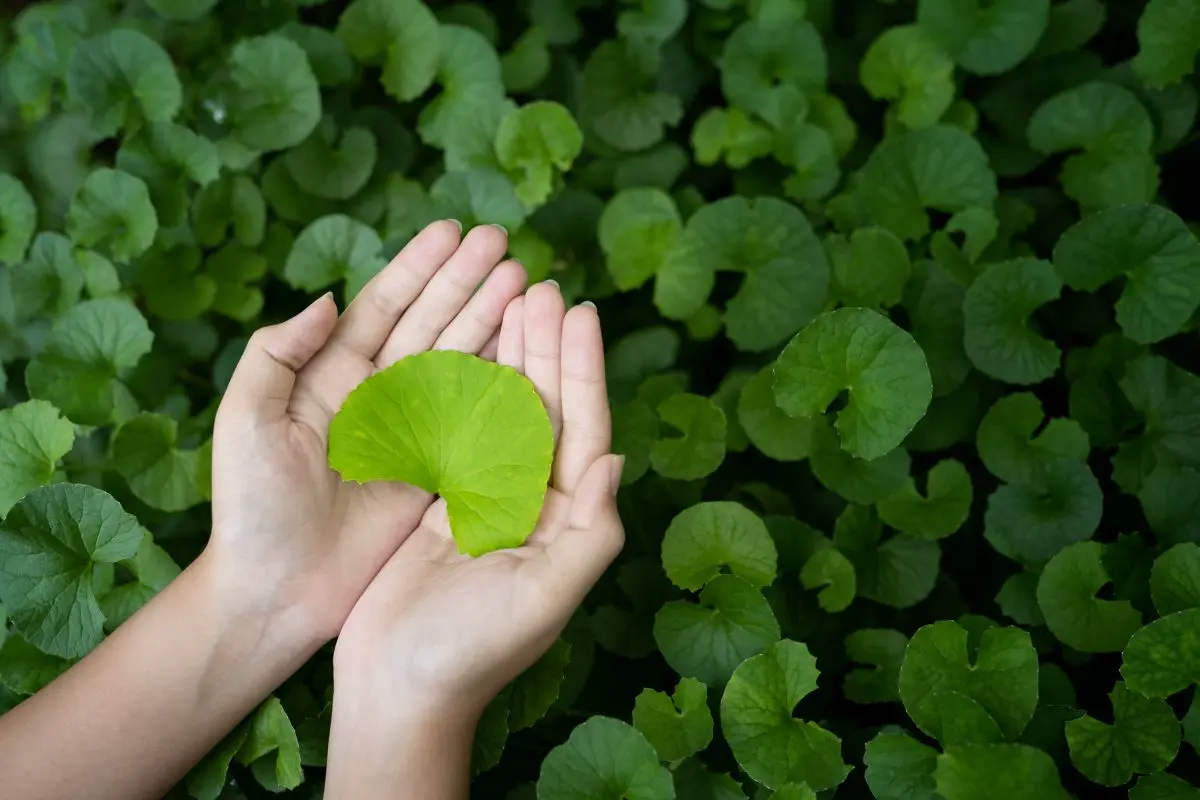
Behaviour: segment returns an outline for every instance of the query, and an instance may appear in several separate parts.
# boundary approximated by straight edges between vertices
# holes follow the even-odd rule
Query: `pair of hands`
[[[291,320],[255,333],[238,365],[216,418],[213,460],[213,535],[204,557],[214,563],[226,594],[323,641],[339,635],[334,664],[338,683],[390,681],[405,700],[468,716],[480,714],[491,698],[549,648],[581,600],[623,546],[623,531],[614,501],[623,459],[610,454],[611,432],[600,325],[594,306],[586,304],[567,310],[555,283],[537,284],[525,292],[526,274],[517,261],[503,261],[508,239],[501,228],[481,225],[462,238],[457,222],[443,220],[427,227],[365,287],[341,316],[328,294]],[[557,446],[552,478],[538,527],[525,546],[473,559],[459,554],[450,533],[444,502],[409,484],[345,484],[327,465],[328,423],[350,391],[370,375],[404,357],[431,349],[456,349],[520,369],[536,386],[550,415]]]

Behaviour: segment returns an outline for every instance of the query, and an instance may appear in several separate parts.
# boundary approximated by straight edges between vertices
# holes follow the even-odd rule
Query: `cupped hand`
[[[277,614],[290,614],[319,641],[334,637],[368,583],[422,519],[433,498],[408,484],[346,484],[327,466],[327,435],[331,419],[351,390],[372,374],[405,356],[432,349],[451,349],[494,357],[505,308],[523,291],[527,277],[517,261],[503,261],[508,239],[501,228],[481,225],[461,238],[458,223],[442,220],[427,227],[360,292],[340,317],[331,295],[324,296],[294,318],[254,333],[238,365],[217,413],[213,443],[213,534],[202,558],[213,562],[230,596]]]
[[[364,593],[344,626],[335,651],[335,691],[365,692],[376,698],[389,697],[409,708],[422,704],[432,714],[476,715],[509,682],[546,652],[586,594],[623,547],[624,534],[615,499],[624,460],[611,454],[611,422],[605,384],[603,347],[597,310],[589,303],[564,312],[563,299],[554,283],[537,284],[507,308],[499,335],[497,361],[522,371],[540,391],[558,442],[550,484],[539,523],[524,546],[472,558],[459,553],[451,536],[444,500],[434,503]]]

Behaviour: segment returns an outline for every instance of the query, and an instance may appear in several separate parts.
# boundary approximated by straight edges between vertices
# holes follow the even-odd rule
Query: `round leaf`
[[[1073,289],[1095,291],[1116,278],[1125,278],[1122,294],[1116,305],[1117,320],[1128,337],[1141,345],[1157,342],[1179,331],[1200,306],[1200,244],[1184,221],[1169,210],[1157,205],[1131,205],[1114,208],[1085,217],[1062,236],[1054,250],[1054,264],[1063,281]]]
[[[886,29],[868,48],[860,66],[860,79],[865,89],[875,98],[897,101],[896,112],[900,122],[910,129],[924,128],[936,124],[948,110],[955,97],[954,62],[923,26],[906,25]]]
[[[719,685],[727,681],[738,665],[780,638],[779,626],[766,599],[751,585],[733,575],[719,575],[708,582],[700,594],[698,604],[686,601],[672,601],[663,606],[655,616],[653,636],[667,663],[682,676],[696,678],[711,686]]]
[[[939,695],[944,692],[957,693],[973,700],[997,723],[1005,736],[1011,739],[1020,735],[1033,716],[1038,700],[1038,659],[1028,634],[1019,628],[985,628],[974,657],[969,653],[968,632],[954,621],[943,621],[921,627],[910,640],[900,674],[899,688],[906,710],[920,729],[935,738],[942,740],[944,719],[938,710]]]
[[[856,592],[856,575],[854,565],[838,550],[831,548],[825,548],[814,553],[805,564],[800,574],[801,583],[807,590],[822,587],[817,597],[819,605],[826,611],[836,613],[845,610],[853,602]]]
[[[1089,453],[1089,438],[1076,421],[1062,418],[1046,420],[1040,401],[1032,393],[1017,393],[998,399],[979,424],[976,439],[979,456],[988,470],[1003,481],[1013,484],[1029,485],[1037,483],[1046,465],[1061,458],[1084,461]]]
[[[574,730],[566,742],[553,749],[542,763],[537,785],[537,797],[543,800],[674,800],[675,794],[671,773],[660,764],[654,749],[641,733],[627,724],[607,717],[592,717]]]
[[[658,416],[662,422],[682,432],[682,437],[660,438],[654,445],[650,454],[651,467],[662,476],[682,480],[695,480],[709,475],[719,467],[725,457],[726,425],[724,413],[710,399],[682,392],[666,398],[657,407]]]
[[[321,113],[320,87],[304,52],[299,46],[283,35],[273,34],[239,41],[230,55],[230,79],[234,87],[228,97],[227,120],[234,138],[250,149],[263,152],[285,149],[298,145],[310,135],[320,121]]]
[[[316,197],[333,200],[348,200],[360,192],[367,183],[376,165],[377,155],[376,138],[370,130],[360,127],[347,127],[336,140],[319,128],[301,145],[288,152],[285,158],[287,168],[292,178],[301,189]]]
[[[372,275],[384,266],[381,255],[382,243],[373,229],[344,215],[337,214],[320,218],[304,229],[295,241],[285,263],[283,277],[291,286],[312,292],[325,288],[353,273],[361,271]]]
[[[1062,787],[1054,761],[1043,751],[1031,746],[1022,744],[977,744],[949,748],[937,758],[935,778],[938,795],[945,800],[976,800],[982,797],[1020,797],[1024,800],[1071,800],[1071,796]]]
[[[0,519],[27,493],[50,482],[58,461],[70,451],[75,441],[74,427],[52,404],[39,400],[31,400],[0,411]]]
[[[554,446],[548,416],[532,384],[514,370],[454,351],[433,351],[406,358],[369,378],[349,395],[330,425],[330,464],[344,479],[359,482],[382,480],[407,482],[445,498],[451,529],[460,552],[476,556],[494,550],[520,546],[534,529],[544,501]]]
[[[1111,579],[1103,563],[1104,546],[1095,542],[1080,542],[1063,549],[1048,562],[1042,573],[1037,586],[1037,600],[1050,631],[1062,642],[1082,652],[1118,652],[1123,648],[1131,635],[1141,627],[1142,616],[1129,602],[1099,599],[1096,595]]]
[[[997,551],[1015,560],[1033,564],[1045,562],[1068,545],[1088,539],[1095,533],[1102,515],[1103,498],[1098,482],[1085,463],[1061,458],[1046,465],[1041,482],[1030,486],[1006,485],[996,490],[989,499],[985,519],[985,536]]]
[[[755,374],[745,384],[737,400],[736,412],[737,420],[752,444],[765,455],[779,461],[797,461],[808,457],[814,451],[814,430],[824,422],[813,417],[791,417],[776,404],[774,390],[775,374],[773,368],[769,365]]]
[[[1126,688],[1124,683],[1118,682],[1109,696],[1112,704],[1114,722],[1110,725],[1087,715],[1068,721],[1064,727],[1072,762],[1078,770],[1095,783],[1112,787],[1127,783],[1135,775],[1162,771],[1175,759],[1181,739],[1180,725],[1170,707],[1161,699],[1148,698]]]
[[[598,236],[600,245],[605,254],[607,268],[617,288],[622,291],[636,289],[657,273],[682,229],[682,221],[674,200],[663,191],[653,188],[636,188],[618,192],[606,205],[599,221]]]
[[[910,335],[879,314],[865,309],[843,309],[823,314],[794,338],[781,354],[775,368],[775,398],[781,410],[795,417],[805,417],[823,413],[842,391],[850,393],[847,406],[838,413],[836,423],[843,449],[862,459],[877,459],[895,448],[923,416],[932,397],[932,383],[923,353]]]
[[[201,459],[198,450],[181,451],[177,446],[178,427],[175,419],[159,414],[142,413],[119,427],[111,442],[113,465],[128,483],[135,496],[150,507],[169,512],[178,512],[199,504],[204,500],[198,489],[198,471],[201,467]]]
[[[1154,142],[1154,126],[1148,111],[1130,90],[1112,83],[1091,82],[1064,91],[1048,99],[1035,112],[1028,124],[1028,139],[1031,147],[1039,153],[1048,154],[1077,150],[1106,156],[1151,153]]]
[[[526,212],[511,182],[504,176],[489,170],[471,169],[445,173],[432,184],[429,194],[438,216],[460,220],[468,228],[480,224],[500,224],[510,233],[516,232],[524,224]]]
[[[67,88],[70,99],[91,113],[95,124],[100,130],[110,134],[121,128],[133,127],[142,122],[165,122],[175,118],[182,104],[182,87],[169,55],[158,43],[138,31],[125,28],[116,28],[108,32],[84,40],[75,47],[68,66]]]
[[[844,694],[852,702],[863,704],[899,701],[899,675],[908,641],[902,633],[889,629],[861,629],[846,637],[844,645],[848,658],[855,663],[872,665],[872,669],[854,669],[847,673],[843,685]],[[866,762],[869,770],[871,763],[868,758]]]
[[[939,539],[953,534],[966,522],[972,504],[972,484],[966,468],[955,459],[945,459],[930,469],[926,477],[925,496],[919,493],[912,479],[899,491],[879,501],[877,507],[880,518],[889,526],[901,532],[925,539]]]
[[[979,370],[997,379],[1016,384],[1034,384],[1052,376],[1058,369],[1061,353],[1055,345],[1030,328],[1029,317],[1041,306],[1059,297],[1062,285],[1050,263],[1028,258],[991,265],[967,290],[964,300],[964,345],[967,355]]]
[[[760,19],[751,19],[735,29],[726,41],[720,61],[722,90],[730,104],[772,120],[780,88],[785,87],[808,91],[820,91],[825,88],[827,69],[825,49],[819,33],[813,25],[798,15],[782,24],[776,24]]]
[[[717,271],[746,273],[740,289],[727,306],[724,317],[729,337],[741,350],[765,351],[783,342],[824,309],[829,285],[829,270],[825,253],[803,213],[787,202],[771,198],[754,199],[732,196],[702,207],[690,219],[656,275],[653,301],[662,314],[671,319],[686,319],[701,310],[714,287]]]
[[[874,460],[868,461],[854,456],[842,449],[831,426],[827,424],[824,417],[814,417],[813,451],[810,456],[810,467],[821,484],[852,503],[873,504],[901,489],[908,476],[911,461],[907,451],[899,447]]]
[[[918,7],[918,22],[933,38],[946,47],[952,57],[967,71],[983,75],[996,75],[1011,70],[1031,54],[1037,46],[1049,22],[1050,0],[920,0]]]
[[[804,782],[817,791],[833,788],[843,781],[850,770],[842,761],[840,739],[814,723],[792,717],[795,706],[817,688],[818,672],[815,659],[805,645],[784,639],[768,647],[764,652],[745,661],[734,672],[721,699],[721,719],[722,729],[738,763],[751,778],[770,789],[789,782]]]
[[[996,176],[980,143],[958,127],[938,125],[885,139],[872,153],[864,169],[861,191],[868,210],[877,222],[905,240],[919,239],[929,233],[930,225],[926,208],[952,214],[973,207],[990,207],[997,196]]]
[[[774,544],[765,525],[758,516],[736,502],[704,502],[686,509],[673,519],[664,536],[662,546],[662,559],[667,575],[676,586],[693,591],[699,590],[710,580],[718,575],[724,567],[753,586],[760,588],[773,582],[776,575],[776,553]]]
[[[117,409],[134,407],[134,401],[121,379],[150,351],[154,338],[144,318],[136,308],[124,300],[106,298],[83,302],[58,319],[51,330],[42,349],[29,363],[25,377],[30,396],[50,401],[74,422],[87,425],[104,425],[112,422]]]
[[[142,180],[119,170],[100,168],[92,172],[83,183],[70,205],[67,218],[67,234],[80,246],[101,248],[117,262],[127,262],[144,253],[153,243],[158,227],[158,219],[146,185]]]
[[[584,66],[580,98],[579,113],[584,125],[608,145],[623,151],[638,151],[652,146],[663,139],[666,127],[674,127],[682,117],[682,106],[677,95],[653,90],[651,76],[647,75],[642,64],[620,42],[606,41],[597,46]]]
[[[1159,89],[1178,83],[1193,72],[1197,54],[1200,50],[1200,8],[1187,0],[1150,0],[1138,23],[1139,52],[1133,63],[1133,68],[1149,87]]]
[[[1148,697],[1167,698],[1200,681],[1200,609],[1189,609],[1165,616],[1152,622],[1134,634],[1124,649],[1121,672],[1128,688]]]
[[[432,84],[437,72],[443,45],[440,26],[432,11],[420,0],[354,0],[342,13],[337,26],[337,33],[355,58],[366,63],[383,63],[382,82],[384,89],[398,101],[416,100]]]
[[[707,702],[707,687],[699,681],[691,678],[683,678],[678,684],[673,697],[647,688],[636,697],[632,718],[633,724],[654,747],[661,761],[677,762],[705,749],[713,738],[713,721]]]
[[[496,133],[495,150],[499,164],[507,170],[522,173],[522,179],[516,186],[517,195],[528,208],[543,205],[553,192],[555,177],[568,171],[581,150],[583,141],[582,134],[569,112],[560,104],[549,101],[538,101],[523,106],[504,117]]]
[[[1151,573],[1151,592],[1155,607],[1162,616],[1192,608],[1200,608],[1200,547],[1193,543],[1181,543],[1166,551],[1155,560]]]
[[[12,508],[0,526],[0,598],[12,622],[24,638],[44,652],[71,660],[83,657],[102,640],[104,619],[93,587],[93,567],[134,557],[142,540],[142,527],[110,495],[88,485],[56,484],[35,489]]]
[[[908,253],[903,243],[888,230],[876,226],[856,229],[847,240],[841,237],[829,237],[825,244],[830,256],[838,295],[845,305],[875,307],[890,307],[899,303],[912,270]]]

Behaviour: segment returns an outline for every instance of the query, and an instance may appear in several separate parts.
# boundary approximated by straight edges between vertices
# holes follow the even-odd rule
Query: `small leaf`
[[[178,512],[199,504],[204,500],[197,489],[197,472],[201,466],[198,450],[181,450],[177,447],[178,427],[175,419],[159,414],[142,413],[119,427],[114,435],[111,443],[113,464],[118,472],[126,479],[134,495],[151,507],[170,512]]]
[[[82,302],[56,321],[41,350],[28,365],[25,378],[31,396],[51,402],[74,422],[87,425],[104,425],[112,422],[117,409],[132,406],[134,401],[122,380],[151,348],[154,337],[142,315],[127,301],[111,298]]]
[[[257,185],[244,175],[228,175],[203,187],[193,199],[192,220],[197,242],[205,247],[217,247],[225,241],[230,229],[238,242],[250,247],[256,247],[262,243],[266,234],[267,211],[265,198]],[[279,172],[284,172],[281,159]],[[298,195],[300,190],[292,189]]]
[[[696,162],[707,167],[723,161],[730,169],[740,169],[757,159],[771,154],[775,146],[775,134],[770,128],[755,120],[739,109],[710,108],[697,119],[690,138]]]
[[[814,432],[823,422],[814,418],[789,416],[776,403],[774,390],[775,370],[769,365],[756,373],[746,382],[737,399],[736,417],[746,436],[755,447],[769,457],[779,461],[797,461],[808,457],[814,449]]]
[[[926,28],[915,24],[887,28],[868,48],[860,66],[860,79],[864,87],[874,98],[899,101],[895,107],[899,121],[909,129],[924,128],[938,123],[955,99],[954,63]]]
[[[418,0],[355,0],[341,13],[336,32],[356,59],[366,63],[383,63],[382,84],[388,94],[400,101],[411,101],[420,96],[434,81],[443,47],[440,25],[428,6]]]
[[[101,249],[118,262],[128,262],[145,252],[153,243],[158,227],[158,219],[146,185],[142,180],[119,170],[100,168],[92,172],[83,183],[71,203],[67,217],[67,234],[79,245]]]
[[[704,502],[686,509],[675,517],[668,528],[662,542],[662,561],[667,575],[675,585],[687,590],[698,591],[724,568],[759,589],[773,582],[776,576],[776,553],[774,544],[762,520],[742,505],[732,502]]]
[[[1060,296],[1061,282],[1048,262],[1032,259],[1021,259],[992,265],[968,288],[964,300],[964,344],[967,355],[981,372],[1010,383],[1034,384],[1052,376],[1058,369],[1061,352],[1051,341],[1037,334],[1029,325],[1029,318],[1039,307]]]
[[[0,582],[0,600],[18,631],[32,644],[46,653],[68,659],[80,659],[103,639],[103,619],[93,587],[93,565],[109,564],[135,556],[142,538],[141,526],[111,496],[93,487],[73,484],[55,484],[33,490],[10,510],[0,526],[0,567],[5,579]]]
[[[50,483],[58,461],[70,451],[75,441],[75,427],[51,404],[40,400],[31,400],[0,411],[0,519],[29,491]]]
[[[460,552],[475,556],[499,549],[520,546],[533,530],[542,509],[552,456],[552,434],[546,411],[532,384],[514,370],[454,351],[433,351],[406,358],[369,378],[348,396],[330,426],[330,465],[346,479],[361,482],[380,480],[403,481],[440,495],[447,503],[451,530]],[[463,460],[468,450],[457,447],[458,442],[471,442],[469,463]]]
[[[867,743],[864,756],[865,779],[876,800],[941,800],[935,789],[934,772],[937,765],[938,752],[914,739],[906,733],[893,733],[883,732]]]
[[[250,149],[263,152],[287,149],[302,143],[315,129],[321,118],[320,88],[304,50],[283,35],[272,34],[253,38],[242,39],[234,47],[229,61],[231,88],[228,98],[227,121],[233,137]]]
[[[249,729],[235,756],[240,763],[252,766],[256,778],[266,789],[277,791],[295,788],[303,782],[304,776],[301,763],[299,743],[295,730],[281,702],[276,697],[269,697],[254,713],[250,719]]]
[[[1159,89],[1178,83],[1194,71],[1196,55],[1200,50],[1200,9],[1187,0],[1150,0],[1138,23],[1139,52],[1133,63],[1134,70],[1150,88]]]
[[[546,800],[673,800],[675,796],[671,773],[660,764],[654,749],[641,733],[625,723],[606,717],[592,717],[574,730],[566,742],[553,749],[542,762],[537,785],[537,797]]]
[[[1029,122],[1028,133],[1029,143],[1036,152],[1047,154],[1078,150],[1103,156],[1115,156],[1132,153],[1151,153],[1154,141],[1154,126],[1148,111],[1131,91],[1115,84],[1104,82],[1090,82],[1064,91],[1045,101],[1035,112]]]
[[[636,699],[632,718],[634,727],[638,729],[654,747],[661,761],[677,762],[705,749],[713,738],[713,721],[707,703],[707,687],[699,681],[691,678],[683,678],[677,686],[673,696],[648,689],[642,691]]]
[[[178,114],[183,100],[182,86],[167,52],[156,42],[140,32],[124,28],[116,28],[110,31],[81,41],[71,55],[67,75],[67,92],[72,101],[90,112],[97,128],[110,135],[122,128],[134,128],[142,122],[168,122]]]
[[[904,608],[914,605],[927,597],[932,591],[937,578],[941,552],[936,543],[899,533],[882,542],[882,525],[869,507],[848,505],[836,522],[833,544],[853,563],[859,596],[896,608]]]
[[[845,610],[853,601],[856,594],[856,575],[854,565],[839,551],[832,548],[816,551],[808,560],[800,573],[801,582],[805,589],[814,589],[823,586],[817,597],[819,605],[826,611],[836,613]]]
[[[989,499],[985,519],[985,537],[1001,554],[1028,564],[1037,564],[1047,561],[1068,545],[1089,539],[1096,531],[1102,514],[1103,498],[1098,482],[1085,463],[1061,458],[1046,465],[1041,483],[1033,486],[1005,485],[996,490]]]
[[[361,270],[370,274],[378,272],[385,265],[381,256],[382,243],[377,233],[369,227],[344,215],[338,214],[320,218],[305,228],[296,239],[285,263],[283,277],[290,285],[308,292],[314,292],[329,286]]]
[[[780,409],[793,416],[805,417],[823,413],[842,390],[850,393],[848,405],[838,413],[836,425],[843,447],[850,453],[864,459],[877,459],[896,447],[923,416],[931,398],[932,385],[924,355],[911,336],[880,315],[865,309],[844,309],[826,313],[800,332],[781,354],[775,368],[775,397]]]
[[[331,125],[329,131],[322,127],[317,128],[305,141],[285,155],[286,166],[292,178],[301,189],[316,197],[333,200],[349,200],[363,189],[376,166],[377,156],[377,143],[374,134],[366,127],[348,126],[337,135]]]
[[[604,41],[592,51],[584,66],[579,101],[579,114],[585,128],[593,132],[606,144],[623,151],[638,151],[653,146],[663,139],[666,127],[674,127],[682,117],[682,106],[677,95],[654,90],[652,76],[621,41]]]
[[[1151,574],[1151,592],[1156,610],[1164,616],[1192,608],[1200,608],[1200,547],[1193,543],[1183,543],[1170,548],[1155,560]]]
[[[794,87],[802,91],[821,91],[825,89],[828,67],[824,44],[817,29],[800,15],[783,21],[773,22],[762,18],[749,20],[736,28],[726,41],[719,61],[722,91],[730,104],[769,120],[775,119],[780,90]]]
[[[908,253],[902,241],[889,231],[877,226],[856,229],[848,239],[836,235],[826,238],[825,245],[829,254],[838,295],[845,305],[862,306],[874,308],[895,306],[899,303],[912,270]]]
[[[1159,772],[1171,764],[1177,754],[1181,735],[1179,723],[1170,707],[1162,700],[1145,697],[1126,688],[1124,683],[1118,681],[1109,696],[1112,704],[1114,723],[1107,724],[1087,715],[1068,721],[1064,727],[1073,765],[1094,783],[1111,787],[1125,784],[1136,774]]]
[[[623,292],[638,288],[657,273],[682,230],[682,221],[673,199],[662,190],[651,188],[635,188],[619,192],[608,201],[600,218],[598,232],[599,243],[606,256],[606,266],[617,288]]]
[[[972,504],[972,488],[969,474],[960,462],[953,459],[946,459],[939,462],[927,472],[925,496],[920,495],[911,477],[903,489],[877,502],[877,511],[884,523],[901,532],[925,539],[939,539],[951,535],[961,528],[966,521]]]
[[[708,582],[699,595],[699,602],[673,601],[663,606],[655,616],[654,638],[667,663],[682,676],[696,678],[713,687],[727,681],[739,664],[780,638],[779,626],[766,599],[752,586],[732,575],[720,575]]]
[[[1123,648],[1131,635],[1141,627],[1142,615],[1128,602],[1099,599],[1095,594],[1111,580],[1102,560],[1104,545],[1094,542],[1080,542],[1063,549],[1046,564],[1038,583],[1037,598],[1048,627],[1059,640],[1081,652],[1118,652]]]
[[[1065,283],[1074,289],[1094,292],[1113,280],[1124,278],[1124,287],[1116,306],[1117,321],[1130,339],[1143,345],[1157,342],[1178,332],[1200,306],[1200,244],[1184,221],[1165,208],[1155,205],[1129,205],[1106,210],[1086,217],[1063,235],[1054,249],[1054,265]]]
[[[793,718],[792,713],[798,702],[817,688],[818,672],[815,659],[805,645],[784,639],[741,664],[730,679],[721,700],[721,726],[735,757],[746,774],[765,787],[776,788],[788,782],[803,781],[816,790],[829,789],[841,784],[851,769],[842,762],[840,739],[815,723]]]
[[[1166,698],[1200,681],[1200,609],[1189,609],[1165,616],[1150,623],[1132,636],[1124,649],[1121,673],[1129,689],[1151,698]]]
[[[682,437],[660,438],[654,445],[650,454],[650,463],[654,470],[665,477],[683,480],[695,480],[709,475],[719,467],[725,457],[726,423],[724,414],[710,399],[682,392],[666,398],[657,406],[657,414],[661,421],[681,432]]]
[[[951,214],[973,207],[991,207],[997,195],[996,177],[980,144],[962,129],[942,124],[884,139],[872,153],[863,171],[863,199],[875,221],[906,241],[923,238],[930,230],[927,208]]]
[[[527,208],[542,206],[551,196],[557,178],[568,171],[582,149],[583,137],[575,121],[562,105],[549,101],[538,101],[523,106],[504,117],[496,133],[495,148],[498,161],[504,169],[522,174],[522,178],[516,185],[516,193]]]
[[[1061,458],[1085,461],[1089,452],[1088,436],[1075,420],[1062,418],[1046,420],[1039,400],[1032,393],[1015,393],[997,400],[980,423],[976,437],[978,452],[984,464],[995,476],[1008,483],[1031,486],[1041,481],[1043,472],[1047,465]]]
[[[901,632],[889,629],[861,629],[847,636],[844,643],[847,656],[852,662],[872,665],[872,669],[855,669],[848,672],[844,680],[843,689],[847,699],[860,704],[878,703],[899,701],[899,676],[908,640]]]
[[[952,57],[967,71],[982,75],[997,75],[1011,70],[1033,53],[1049,22],[1050,0],[920,0],[917,14],[918,22],[937,41],[947,48]]]

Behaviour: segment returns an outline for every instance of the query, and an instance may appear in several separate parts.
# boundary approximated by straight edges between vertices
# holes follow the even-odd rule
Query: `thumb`
[[[584,474],[573,497],[569,515],[569,526],[550,542],[546,551],[548,569],[555,574],[551,579],[562,582],[564,593],[570,595],[574,605],[578,605],[622,549],[625,539],[624,529],[617,509],[616,496],[624,463],[624,456],[606,455],[596,459]]]
[[[251,337],[229,383],[224,402],[230,403],[237,409],[265,420],[277,419],[286,412],[296,380],[296,373],[310,361],[327,341],[338,319],[337,307],[331,292],[325,294],[296,316],[279,324],[258,329]]]

